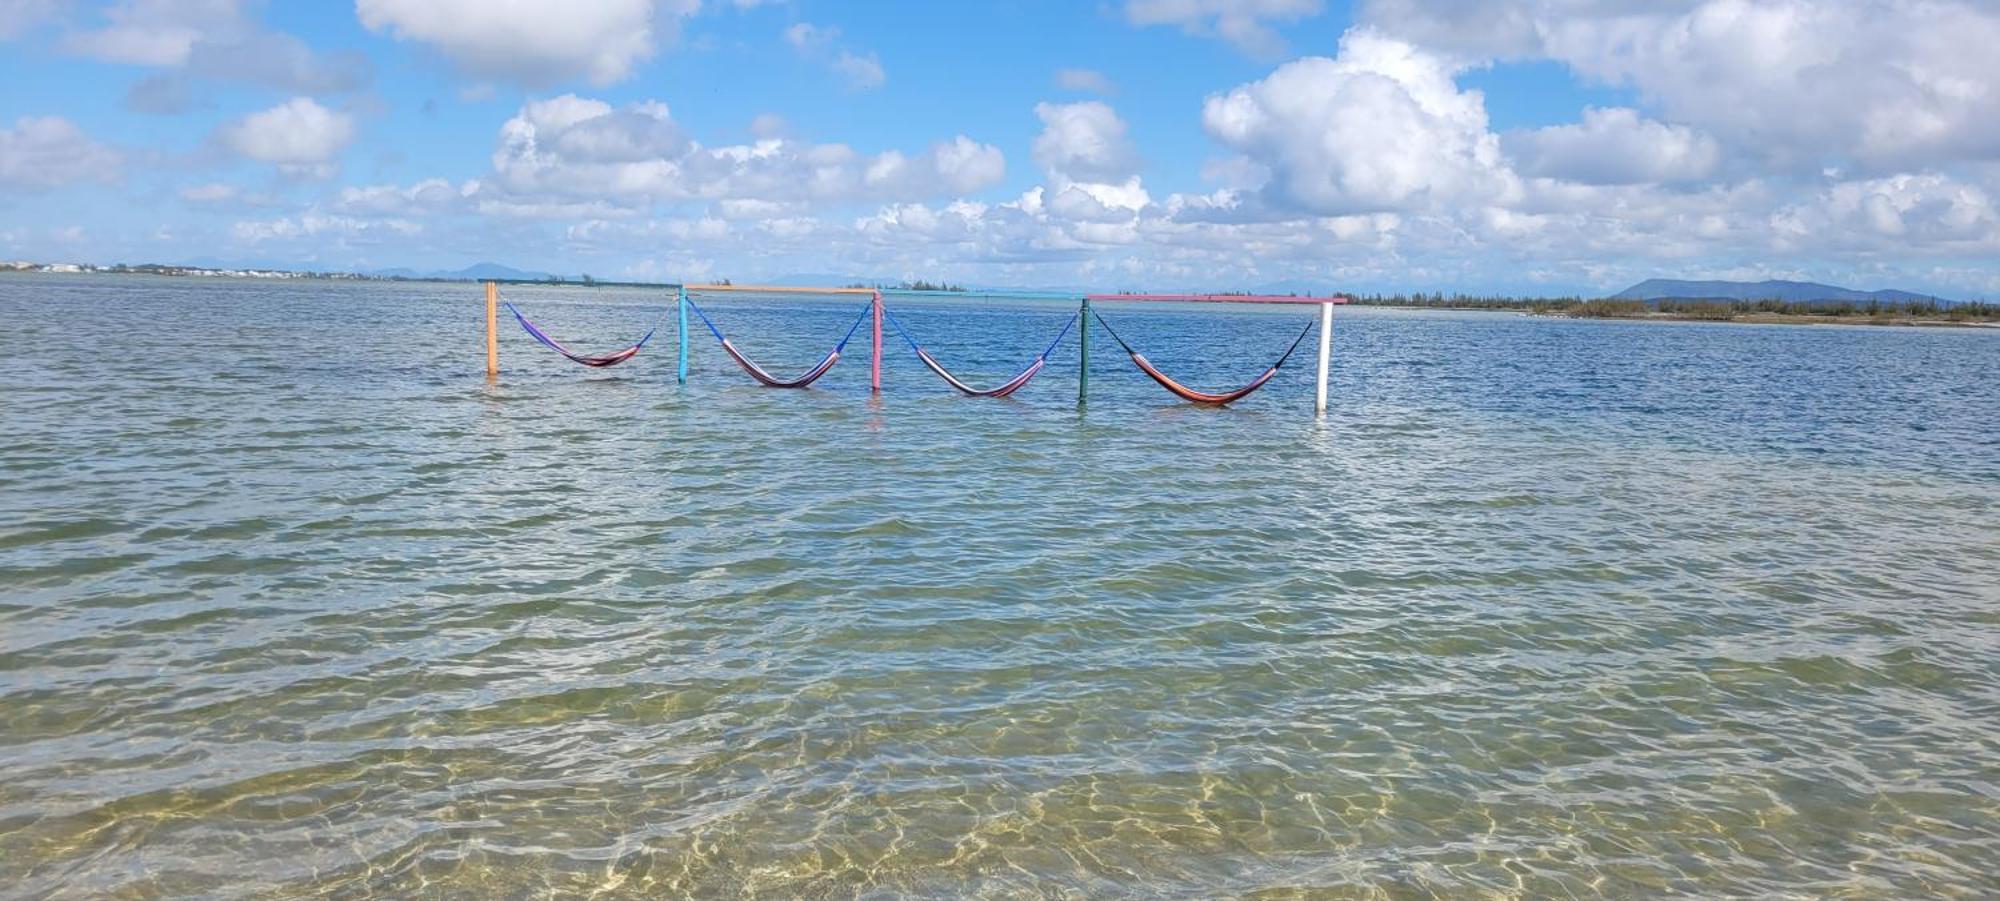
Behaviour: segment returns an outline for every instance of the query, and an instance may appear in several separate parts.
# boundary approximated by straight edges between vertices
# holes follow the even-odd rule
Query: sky
[[[1863,288],[1898,287],[1965,299],[2000,299],[2000,2],[1986,0],[1144,0],[841,3],[810,0],[112,0],[0,0],[0,259],[443,271],[481,262],[617,280],[930,279],[982,286],[1151,290],[1325,290],[1546,295],[1611,293],[1646,277],[1815,280]]]

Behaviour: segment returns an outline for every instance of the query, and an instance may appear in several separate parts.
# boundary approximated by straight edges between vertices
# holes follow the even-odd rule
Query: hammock
[[[1048,356],[1062,340],[1080,315],[1080,311],[1070,317],[1056,337],[1028,367],[1012,379],[996,387],[982,390],[970,386],[949,372],[937,360],[921,347],[893,315],[889,313],[888,318],[923,363],[946,382],[967,396],[986,397],[1006,397],[1026,386],[1046,364]]]
[[[627,361],[640,351],[655,331],[650,329],[637,343],[617,351],[601,355],[587,355],[574,352],[558,342],[529,320],[509,302],[507,307],[527,333],[537,341],[576,363],[595,368],[606,368]]]
[[[805,388],[821,377],[837,363],[846,344],[873,307],[873,300],[863,311],[840,341],[820,362],[804,373],[792,379],[783,379],[773,375],[745,356],[721,332],[699,307],[689,300],[688,304],[697,314],[718,340],[721,346],[749,375],[766,386],[778,388]]]
[[[1214,393],[1201,392],[1182,385],[1158,369],[1143,356],[1126,344],[1103,318],[1093,310],[1093,315],[1140,369],[1172,393],[1190,402],[1220,406],[1240,399],[1259,389],[1273,377],[1311,331],[1314,323],[1311,319],[1284,354],[1257,378],[1245,386],[1228,392]]]

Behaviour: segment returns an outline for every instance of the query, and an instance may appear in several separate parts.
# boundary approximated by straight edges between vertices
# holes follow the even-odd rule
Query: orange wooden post
[[[497,319],[497,283],[489,281],[485,284],[486,294],[486,370],[489,378],[496,377],[498,372]]]
[[[882,328],[883,320],[883,310],[881,293],[878,289],[872,295],[872,350],[871,373],[871,391],[878,394],[881,390]]]

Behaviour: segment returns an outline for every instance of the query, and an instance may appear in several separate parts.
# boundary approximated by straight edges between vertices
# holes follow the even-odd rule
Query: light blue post
[[[688,302],[685,286],[678,287],[677,302],[679,342],[678,353],[678,383],[685,384],[688,372],[688,356],[689,338],[687,312]]]

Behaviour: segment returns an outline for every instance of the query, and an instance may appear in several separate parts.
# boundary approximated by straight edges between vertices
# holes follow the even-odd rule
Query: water
[[[885,395],[868,396],[866,331],[816,391],[758,389],[703,339],[687,386],[673,384],[671,326],[629,366],[597,373],[567,364],[504,323],[501,382],[484,384],[477,287],[8,276],[0,290],[0,895],[585,894],[1230,896],[1295,891],[1390,895],[1995,895],[2000,847],[2000,334],[1970,331],[1645,324],[1349,310],[1337,317],[1332,416],[1313,420],[1309,356],[1235,409],[1184,407],[1130,368],[1100,331],[1087,411],[1074,405],[1074,335],[1036,383],[1009,402],[956,397],[888,335]],[[1247,381],[1292,337],[1305,311],[1105,306],[1107,318],[1167,370],[1205,388]],[[1063,305],[902,303],[899,315],[941,359],[983,382],[1005,380],[1063,324]],[[707,301],[716,322],[774,371],[804,369],[860,307],[849,299]],[[654,292],[510,288],[554,335],[606,350],[664,319]]]

